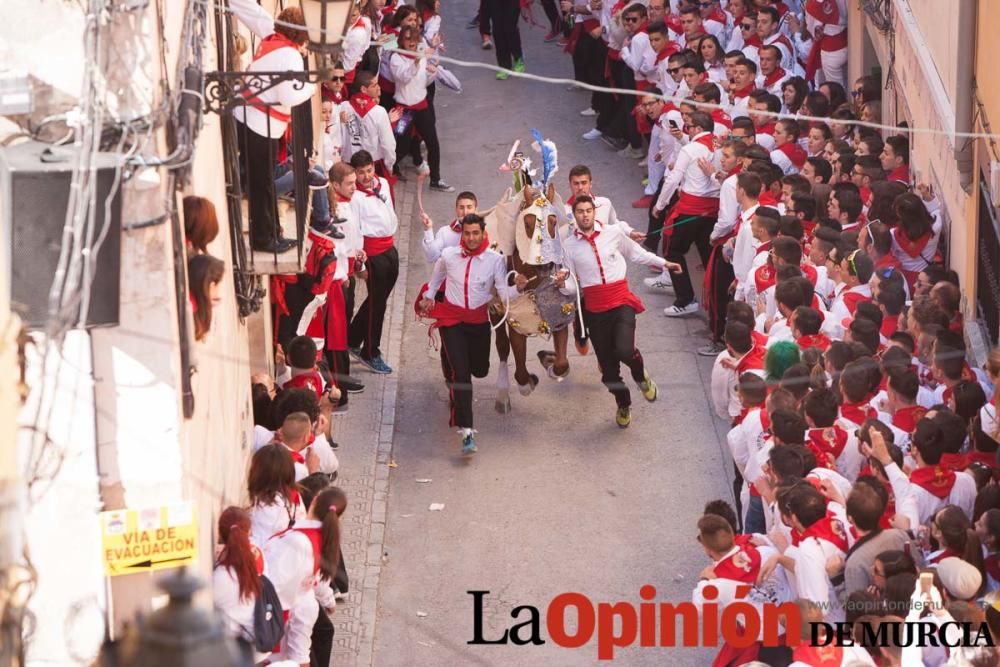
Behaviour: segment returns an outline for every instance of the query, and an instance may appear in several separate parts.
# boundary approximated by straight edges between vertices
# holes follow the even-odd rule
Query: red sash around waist
[[[596,313],[606,312],[623,305],[631,307],[637,314],[644,312],[644,306],[642,302],[629,288],[627,280],[623,280],[590,286],[583,288],[584,305],[587,312]]]
[[[394,245],[394,236],[378,237],[370,237],[366,236],[363,240],[363,245],[364,251],[368,257],[372,257],[380,255],[391,249]]]

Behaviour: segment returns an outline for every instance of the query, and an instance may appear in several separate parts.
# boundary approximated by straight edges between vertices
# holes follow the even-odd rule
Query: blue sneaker
[[[462,446],[462,455],[467,456],[474,454],[478,451],[476,445],[474,436],[475,432],[471,429],[463,429]]]
[[[393,370],[382,358],[380,354],[370,359],[360,359],[362,363],[366,365],[372,373],[381,374],[389,374],[393,372]]]

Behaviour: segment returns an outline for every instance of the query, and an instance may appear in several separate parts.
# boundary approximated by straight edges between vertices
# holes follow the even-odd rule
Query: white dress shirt
[[[316,89],[316,84],[286,81],[261,92],[256,98],[261,104],[273,108],[277,113],[290,114],[291,108],[311,98]],[[249,104],[238,104],[233,110],[233,116],[257,134],[274,139],[282,137],[286,131],[287,123]],[[262,39],[274,34],[274,20],[260,5],[250,0],[234,0],[229,4],[232,12],[253,34]],[[303,57],[298,50],[288,47],[281,47],[273,50],[260,58],[255,58],[247,68],[247,72],[305,71]]]
[[[715,151],[708,148],[697,140],[703,136],[710,136],[710,133],[704,132],[692,136],[691,141],[682,147],[672,169],[665,177],[663,187],[655,206],[657,210],[665,209],[678,188],[689,194],[704,197],[719,197],[720,185],[713,173],[707,175],[698,164],[699,159],[709,159],[718,169],[719,159]]]
[[[424,56],[414,58],[394,51],[390,56],[390,68],[396,87],[394,98],[397,103],[404,106],[415,106],[426,100],[428,83],[427,62]]]
[[[633,35],[629,41],[628,45],[623,47],[620,52],[622,60],[632,69],[637,80],[643,80],[653,84],[658,83],[656,76],[656,55],[650,44],[648,34],[639,32]]]
[[[452,222],[439,228],[436,232],[431,229],[424,230],[424,236],[422,240],[422,247],[428,263],[435,263],[441,255],[442,251],[446,248],[459,246],[461,239],[461,231],[453,229]]]
[[[396,141],[386,109],[378,104],[376,99],[376,104],[362,117],[348,101],[341,103],[339,110],[347,113],[347,122],[342,124],[342,141],[341,154],[343,160],[349,161],[352,155],[361,150],[367,150],[376,161],[382,160],[387,169],[391,170],[395,163]]]
[[[492,297],[492,290],[494,287],[501,298],[515,298],[518,293],[516,287],[507,285],[507,270],[505,257],[493,250],[488,249],[477,255],[469,257],[463,255],[462,246],[443,249],[439,258],[436,262],[424,298],[434,299],[443,282],[445,286],[445,298],[449,303],[467,309],[476,309],[488,303]]]
[[[251,521],[251,541],[262,550],[269,539],[274,535],[288,528],[291,521],[297,522],[306,516],[306,509],[300,499],[297,505],[286,505],[286,499],[280,495],[276,495],[272,502],[267,504],[255,504],[249,507],[248,511]]]
[[[345,72],[351,72],[355,70],[369,47],[372,35],[371,20],[367,17],[362,15],[347,32],[342,41],[342,50],[339,58]]]
[[[737,178],[738,174],[730,175],[722,182],[719,195],[720,205],[717,221],[710,236],[710,240],[714,242],[725,236],[735,228],[739,218],[739,206],[736,194]]]
[[[335,241],[336,265],[333,280],[345,280],[348,276],[348,272],[358,251],[363,249],[363,237],[361,230],[358,209],[352,205],[353,199],[345,202],[337,200],[336,205],[336,216],[346,220],[338,226],[346,238]]]
[[[738,283],[737,300],[741,296],[740,287],[744,292],[749,275],[751,266],[755,256],[755,241],[752,234],[751,221],[759,205],[755,203],[749,208],[739,213],[739,228],[734,243],[734,252],[732,262],[735,277]]]
[[[626,279],[627,262],[631,261],[653,267],[662,268],[666,266],[666,260],[648,251],[630,238],[625,230],[619,225],[603,226],[597,221],[593,231],[587,236],[576,230],[563,241],[563,262],[581,288],[615,282]],[[564,293],[572,294],[574,289],[568,280]]]
[[[362,236],[372,238],[378,238],[394,236],[398,228],[398,219],[395,211],[390,188],[386,179],[376,176],[372,184],[374,188],[369,192],[362,191],[359,185],[350,202],[351,206],[357,213]]]

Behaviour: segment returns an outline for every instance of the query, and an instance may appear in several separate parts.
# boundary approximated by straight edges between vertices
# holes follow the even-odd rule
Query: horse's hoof
[[[500,398],[496,399],[495,404],[495,409],[498,413],[503,414],[509,414],[512,410],[512,405],[509,397],[504,398]]]
[[[518,383],[518,391],[523,396],[527,396],[531,394],[539,383],[539,379],[537,375],[533,374],[529,374],[529,383],[524,385]]]
[[[540,363],[544,368],[549,369],[555,363],[556,356],[554,351],[544,350],[538,350],[537,356]]]
[[[556,374],[554,364],[547,367],[547,373],[550,379],[554,380],[557,382],[562,382],[568,377],[570,369],[568,365],[565,371],[562,375]]]

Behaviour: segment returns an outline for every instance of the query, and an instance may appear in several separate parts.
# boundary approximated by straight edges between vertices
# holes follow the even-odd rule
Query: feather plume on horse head
[[[558,170],[558,158],[556,145],[553,141],[545,139],[537,129],[532,129],[531,133],[534,139],[532,146],[535,150],[541,153],[543,166],[543,172],[542,185],[547,186],[551,181],[553,177]]]

